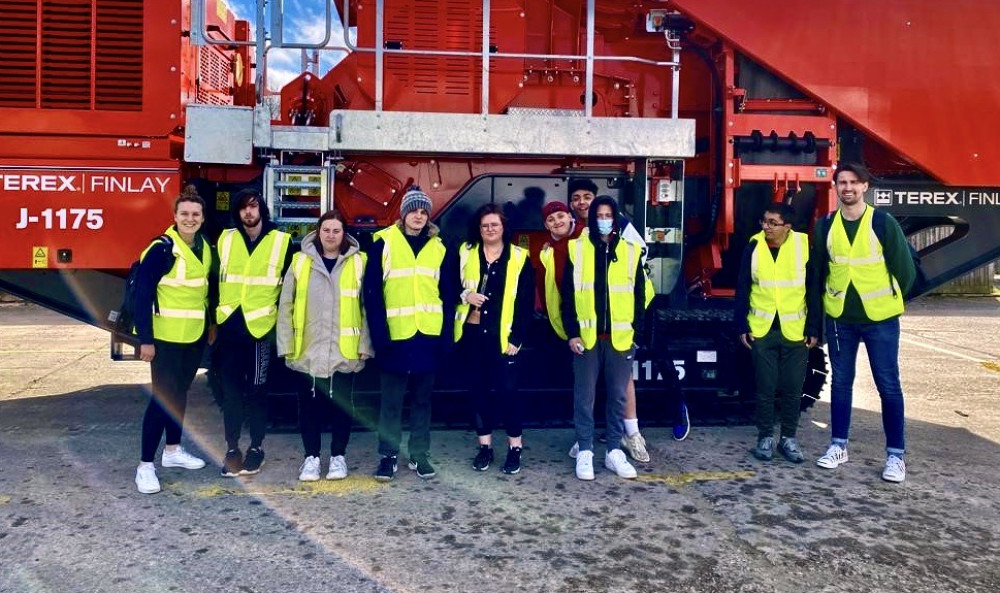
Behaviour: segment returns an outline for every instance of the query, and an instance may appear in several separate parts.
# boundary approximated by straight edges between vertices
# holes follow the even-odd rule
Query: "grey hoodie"
[[[352,373],[362,370],[365,365],[365,360],[348,360],[341,354],[339,345],[340,293],[339,284],[344,265],[353,265],[352,259],[361,256],[357,240],[345,232],[345,239],[349,246],[348,250],[338,258],[332,272],[328,272],[316,247],[316,232],[312,231],[304,237],[301,244],[301,251],[311,259],[311,271],[308,288],[306,319],[304,331],[303,350],[299,359],[285,361],[289,368],[318,377],[331,377],[335,372]],[[279,303],[277,330],[278,356],[286,356],[294,350],[294,334],[292,324],[292,317],[296,286],[293,269],[289,268],[285,276]],[[367,322],[363,317],[362,331],[359,353],[364,357],[371,357],[373,353]]]

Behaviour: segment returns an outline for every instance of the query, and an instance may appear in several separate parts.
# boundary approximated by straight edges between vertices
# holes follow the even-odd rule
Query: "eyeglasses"
[[[486,223],[488,224],[483,224],[480,226],[481,230],[488,230],[497,229],[502,227],[502,223]]]
[[[771,219],[763,219],[759,221],[762,227],[770,228],[774,228],[784,226],[789,223]]]

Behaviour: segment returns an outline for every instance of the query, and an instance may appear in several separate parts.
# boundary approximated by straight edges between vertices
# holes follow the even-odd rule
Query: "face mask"
[[[597,219],[597,226],[598,230],[601,235],[609,235],[613,229],[614,221],[610,219]]]

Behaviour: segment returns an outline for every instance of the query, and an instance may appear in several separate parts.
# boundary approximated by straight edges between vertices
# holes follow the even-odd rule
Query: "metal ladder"
[[[265,199],[271,213],[271,220],[281,228],[287,230],[300,239],[319,216],[333,208],[332,182],[333,166],[329,164],[318,166],[283,164],[276,158],[264,168],[264,185]]]

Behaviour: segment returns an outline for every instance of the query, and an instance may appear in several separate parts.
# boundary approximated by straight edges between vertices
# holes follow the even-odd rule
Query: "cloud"
[[[284,0],[284,27],[282,33],[284,43],[304,43],[319,44],[323,39],[326,32],[325,12],[323,6],[323,1],[329,1],[331,5],[331,36],[325,50],[319,51],[319,75],[324,75],[348,53],[342,49],[333,48],[344,48],[344,31],[336,7],[339,0]],[[268,89],[278,90],[301,73],[302,49],[271,49],[268,54]]]

